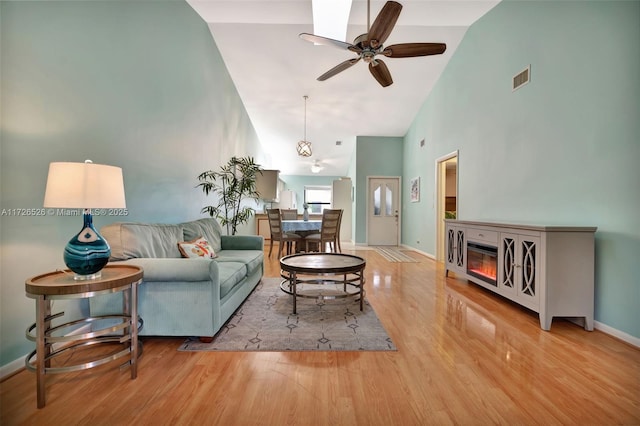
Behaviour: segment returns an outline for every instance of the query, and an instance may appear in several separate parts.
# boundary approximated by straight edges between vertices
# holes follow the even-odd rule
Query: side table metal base
[[[44,374],[64,373],[88,369],[102,365],[131,354],[132,350],[130,333],[119,336],[112,334],[120,332],[130,326],[130,316],[107,315],[97,317],[91,317],[66,323],[45,331],[45,338],[49,344],[61,343],[61,347],[54,350],[49,349],[49,353],[44,357],[45,365]],[[62,354],[82,348],[105,343],[113,344],[117,343],[125,345],[124,349],[116,353],[89,362],[61,367],[50,367],[51,360]],[[90,324],[102,320],[111,320],[122,320],[120,324],[107,328],[87,333],[66,335],[56,337],[52,335],[57,331],[84,323]],[[32,372],[37,372],[36,349],[29,354],[25,360],[25,368]],[[26,337],[32,341],[37,341],[37,336],[32,333],[36,328],[35,322],[26,330]],[[143,326],[143,320],[138,316],[137,331],[141,330]],[[138,358],[142,353],[142,342],[138,340]],[[62,315],[62,313],[46,318],[45,321]],[[131,364],[130,359],[124,365]]]
[[[138,331],[143,327],[143,320],[138,316],[137,303],[137,295],[138,285],[142,282],[143,272],[142,268],[132,265],[107,265],[102,271],[101,277],[91,280],[74,280],[68,271],[57,271],[33,277],[25,282],[26,295],[36,301],[36,322],[26,330],[26,338],[36,343],[36,349],[25,358],[25,365],[28,370],[36,373],[37,401],[38,409],[46,405],[45,391],[45,376],[49,374],[70,372],[93,368],[127,356],[132,379],[137,378],[137,362],[142,350],[142,344],[138,340]],[[123,295],[122,314],[83,318],[52,326],[54,319],[64,316],[64,312],[51,315],[51,300],[68,299],[79,299],[122,291]],[[124,348],[114,353],[86,362],[52,368],[52,360],[64,353],[93,346],[98,344],[122,344]],[[106,325],[100,329],[100,321],[113,321],[115,325]]]

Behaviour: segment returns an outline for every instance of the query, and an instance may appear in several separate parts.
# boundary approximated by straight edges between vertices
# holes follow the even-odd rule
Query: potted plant
[[[227,227],[227,235],[236,235],[238,225],[248,222],[254,212],[252,208],[243,204],[248,199],[258,200],[259,195],[256,190],[256,178],[258,173],[263,173],[260,165],[255,163],[253,157],[243,157],[239,158],[234,156],[225,164],[221,166],[220,171],[209,170],[202,173],[197,177],[200,182],[197,186],[201,188],[205,195],[212,193],[218,196],[217,204],[203,207],[201,213],[208,213],[211,217],[215,217],[220,221],[221,225]]]

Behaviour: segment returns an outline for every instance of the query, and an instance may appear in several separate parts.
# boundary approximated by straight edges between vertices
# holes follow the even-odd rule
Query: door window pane
[[[386,216],[391,216],[392,214],[392,192],[390,188],[386,185],[385,184],[386,192],[385,202],[386,212]]]
[[[374,208],[374,216],[379,216],[381,211],[381,188],[379,184],[375,189],[374,192],[373,196]]]

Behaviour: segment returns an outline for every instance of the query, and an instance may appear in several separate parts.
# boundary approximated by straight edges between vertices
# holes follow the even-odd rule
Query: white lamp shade
[[[99,208],[126,208],[122,169],[118,167],[91,163],[54,162],[50,164],[44,202],[44,207],[51,208],[80,208],[84,209]]]

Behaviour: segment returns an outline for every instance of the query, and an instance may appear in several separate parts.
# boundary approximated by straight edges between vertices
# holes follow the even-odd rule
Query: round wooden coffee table
[[[280,286],[285,293],[292,295],[293,313],[296,314],[296,297],[304,297],[320,299],[332,299],[359,296],[360,310],[363,311],[364,289],[364,270],[367,262],[362,258],[352,255],[337,253],[304,253],[286,256],[280,259],[281,275],[283,279]],[[342,292],[329,295],[317,294],[299,294],[296,287],[300,284],[342,284]],[[355,288],[357,291],[348,291],[349,287]]]

